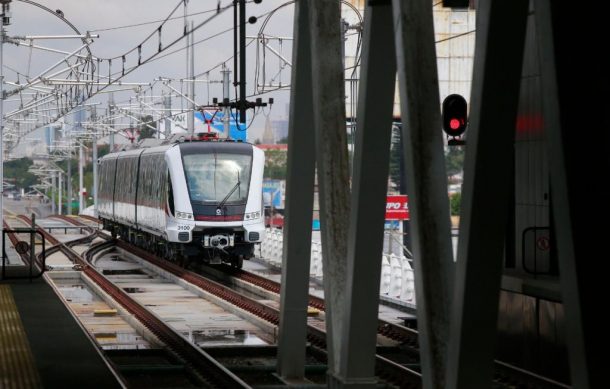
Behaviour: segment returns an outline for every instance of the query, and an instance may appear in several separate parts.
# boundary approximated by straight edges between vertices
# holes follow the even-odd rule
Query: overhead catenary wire
[[[214,12],[218,11],[216,6],[215,8],[203,11],[193,13],[185,15],[156,20],[134,24],[110,27],[98,29],[89,30],[90,33],[116,30],[137,27],[162,22],[173,20],[183,19],[185,16],[188,17],[200,15]]]
[[[125,55],[115,57],[108,59],[109,75],[107,84],[100,87],[98,82],[98,89],[94,92],[91,90],[84,93],[86,100],[92,97],[97,93],[102,91],[107,87],[114,84],[119,80],[137,68],[151,61],[161,53],[174,45],[184,37],[180,36],[169,44],[164,46],[158,52],[154,53],[143,61],[139,61],[138,65],[132,67],[124,68],[119,72],[112,73],[111,70],[112,59],[120,58],[124,59]],[[55,121],[70,111],[71,107],[70,101],[74,101],[76,90],[76,86],[70,86],[65,92],[58,95],[56,99],[57,105],[57,114],[54,119]],[[228,8],[228,6],[224,7],[218,7],[215,14],[198,24],[193,31],[201,27],[206,24]],[[94,66],[90,61],[84,61],[83,71],[88,72],[89,68],[94,76],[95,75]],[[177,10],[182,1],[172,10],[168,17],[170,17]],[[42,123],[37,126],[27,131],[28,132],[32,131],[42,125],[46,125],[46,123]],[[69,72],[67,76],[76,75],[76,72]],[[120,73],[119,77],[112,77]],[[102,59],[97,59],[99,64]],[[128,53],[134,50],[132,48]],[[92,87],[88,86],[89,90]],[[137,45],[135,49],[139,47]],[[98,77],[99,79],[99,70]]]

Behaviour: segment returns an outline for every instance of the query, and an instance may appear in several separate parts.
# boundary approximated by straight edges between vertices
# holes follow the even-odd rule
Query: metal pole
[[[62,173],[60,170],[58,173],[58,197],[57,201],[58,213],[60,216],[62,213],[62,183]]]
[[[110,119],[109,126],[111,127],[111,131],[109,137],[109,152],[112,153],[114,148],[114,117],[113,119],[114,111],[114,97],[113,93],[110,93],[108,102],[109,114]]]
[[[194,36],[193,32],[194,24],[195,23],[191,22],[191,32],[187,36],[188,48],[187,50],[190,54],[187,61],[188,61],[187,66],[188,70],[187,74],[190,81],[188,85],[188,95],[191,100],[191,111],[187,115],[187,127],[192,136],[194,133],[194,123],[195,109],[196,105],[194,101],[195,97],[195,91],[194,68]]]
[[[97,141],[98,141],[96,128],[93,128],[92,151],[93,177],[93,186],[92,190],[93,202],[94,216],[97,216],[97,195],[98,187],[97,176],[98,174],[97,157],[98,152],[97,147]],[[95,107],[93,107],[90,116],[90,122],[95,123],[97,120],[97,112]]]
[[[82,213],[83,209],[83,203],[84,199],[83,192],[83,163],[84,165],[83,156],[83,147],[82,143],[79,143],[79,189],[78,187],[79,195],[79,214]]]
[[[52,172],[52,176],[51,178],[52,182],[51,187],[52,188],[51,193],[51,213],[54,214],[56,213],[55,208],[55,199],[57,191],[56,188],[56,172]]]
[[[31,283],[32,277],[32,269],[35,262],[35,242],[36,220],[36,216],[33,212],[31,215],[31,227],[33,232],[30,235],[30,256],[29,273],[29,277]]]
[[[239,6],[240,28],[239,32],[240,36],[240,53],[239,57],[240,61],[239,68],[240,73],[239,82],[240,87],[239,118],[240,123],[246,123],[246,109],[245,105],[246,99],[246,46],[245,48],[246,40],[246,0],[239,0]]]
[[[72,214],[72,188],[71,181],[72,175],[71,158],[72,156],[70,151],[68,156],[67,171],[66,183],[67,187],[67,214],[70,215]]]
[[[94,212],[94,216],[97,217],[98,195],[98,166],[97,162],[98,156],[97,141],[97,137],[94,136],[93,141],[92,149],[93,156],[92,154],[93,172],[93,190]]]
[[[223,66],[223,70],[221,72],[223,76],[223,99],[230,99],[230,75],[231,71],[227,69],[227,68]],[[223,110],[223,129],[226,137],[229,138],[230,118],[230,108],[224,105]]]
[[[2,230],[4,229],[3,224],[3,213],[4,173],[3,168],[4,158],[4,154],[3,150],[4,146],[3,138],[4,120],[3,116],[4,114],[4,90],[3,86],[4,82],[3,67],[3,46],[5,37],[4,18],[0,22],[0,166],[0,223],[2,223]],[[4,247],[2,244],[0,251],[4,258]],[[3,11],[6,9],[3,3]]]
[[[165,119],[165,130],[164,132],[166,140],[171,134],[171,122],[169,118],[170,115],[171,117],[171,104],[172,106],[171,97],[171,91],[164,99],[165,107],[167,111],[167,115]]]

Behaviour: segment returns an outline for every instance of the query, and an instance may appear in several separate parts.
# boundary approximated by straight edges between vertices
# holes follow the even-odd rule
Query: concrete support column
[[[470,115],[465,164],[458,254],[451,322],[451,337],[447,375],[447,388],[472,388],[489,387],[491,383],[497,323],[498,303],[508,211],[508,207],[512,207],[511,197],[514,141],[528,7],[529,0],[504,1],[498,0],[478,1],[477,27]]]
[[[306,351],[306,334],[312,223],[314,178],[315,168],[315,134],[311,129],[311,118],[313,114],[311,58],[311,45],[309,35],[308,0],[298,0],[295,5],[294,42],[289,125],[286,195],[286,214],[284,228],[282,274],[280,304],[280,323],[278,345],[278,374],[287,382],[303,382]],[[228,81],[228,71],[224,71],[225,77]]]
[[[395,33],[401,107],[403,148],[411,219],[410,228],[415,268],[415,282],[417,301],[417,314],[423,383],[425,388],[444,388],[449,332],[449,322],[454,272],[446,175],[440,115],[440,104],[437,65],[433,25],[432,4],[425,0],[393,0]]]
[[[362,47],[362,66],[360,74],[359,96],[353,170],[352,203],[348,240],[347,289],[345,300],[345,317],[341,334],[341,362],[336,384],[341,387],[374,388],[376,384],[375,367],[379,302],[379,290],[384,233],[384,225],[389,167],[389,156],[392,131],[392,116],[396,75],[396,63],[394,55],[388,55],[395,50],[391,3],[378,3],[374,6],[369,3],[365,8]]]
[[[571,7],[567,4],[545,0],[535,0],[534,7],[542,83],[543,121],[549,144],[549,155],[551,198],[555,235],[550,243],[556,246],[560,272],[561,294],[565,310],[565,335],[569,356],[571,383],[574,388],[601,388],[607,386],[606,359],[598,357],[606,350],[606,342],[600,340],[599,334],[604,334],[606,322],[600,319],[600,307],[605,306],[604,286],[596,282],[608,269],[603,242],[607,241],[607,228],[596,228],[591,223],[592,217],[603,222],[610,218],[608,203],[610,192],[606,180],[610,159],[607,148],[610,142],[607,98],[610,62],[606,57],[596,55],[587,44],[570,45],[568,50],[562,49],[568,36],[576,42],[594,40],[605,35],[607,22],[605,14],[585,7]]]
[[[345,105],[345,86],[343,62],[340,56],[341,51],[340,2],[323,0],[313,0],[309,2],[310,28],[312,43],[312,60],[314,120],[319,192],[326,314],[328,361],[330,375],[338,374],[340,363],[340,332],[343,327],[347,265],[347,232],[349,227],[350,189],[348,162]]]

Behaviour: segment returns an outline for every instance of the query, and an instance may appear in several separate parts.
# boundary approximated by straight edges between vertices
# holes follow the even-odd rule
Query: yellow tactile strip
[[[12,291],[9,285],[0,285],[0,388],[15,389],[43,388],[38,373],[25,331],[22,324],[13,296]]]

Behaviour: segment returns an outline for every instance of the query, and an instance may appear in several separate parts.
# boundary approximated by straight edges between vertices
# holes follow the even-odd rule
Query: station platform
[[[32,280],[0,280],[0,388],[120,388],[123,386],[102,357],[95,344],[86,334],[43,276]]]

